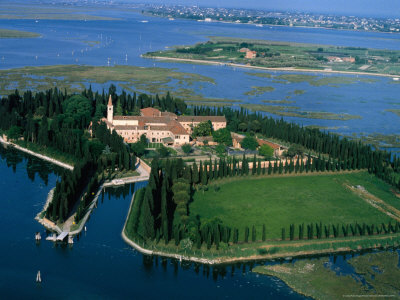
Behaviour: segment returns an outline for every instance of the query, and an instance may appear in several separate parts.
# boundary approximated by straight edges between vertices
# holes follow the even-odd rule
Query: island
[[[128,182],[148,181],[147,186],[135,191],[122,234],[127,243],[143,253],[165,256],[211,264],[264,259],[290,258],[309,255],[358,251],[400,245],[400,159],[385,151],[375,150],[369,145],[314,128],[307,128],[256,113],[224,107],[188,106],[185,102],[170,95],[160,97],[156,95],[116,93],[116,88],[112,84],[107,94],[85,89],[81,94],[69,94],[55,89],[34,93],[27,91],[20,95],[18,90],[1,100],[0,113],[0,127],[5,141],[38,154],[42,154],[73,165],[73,169],[65,169],[55,187],[50,193],[43,211],[37,217],[40,222],[63,237],[79,233],[95,205],[103,186]]]
[[[212,37],[209,41],[190,46],[180,46],[170,50],[151,52],[146,53],[143,57],[194,63],[203,63],[263,70],[298,71],[304,72],[308,71],[315,72],[370,75],[387,76],[397,78],[400,74],[400,51],[392,50],[373,49],[356,47],[347,47],[335,46],[261,40],[225,37]]]

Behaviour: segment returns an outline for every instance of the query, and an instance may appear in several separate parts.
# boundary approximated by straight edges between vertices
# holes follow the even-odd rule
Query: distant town
[[[263,10],[247,9],[225,8],[219,8],[192,6],[172,5],[154,5],[147,5],[143,12],[154,16],[167,17],[171,19],[180,18],[209,22],[227,22],[249,24],[253,24],[257,26],[270,25],[293,26],[316,27],[332,29],[353,30],[383,32],[400,33],[400,18],[382,18],[351,16],[346,16],[322,14],[297,12],[280,12]]]

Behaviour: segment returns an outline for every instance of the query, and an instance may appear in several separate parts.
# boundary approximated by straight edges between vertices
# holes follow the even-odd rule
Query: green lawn
[[[281,229],[285,226],[287,238],[289,225],[294,222],[297,231],[297,225],[302,223],[306,224],[320,222],[324,224],[349,224],[354,222],[372,224],[388,223],[391,219],[345,187],[344,183],[352,186],[359,185],[364,186],[366,190],[391,205],[400,208],[400,199],[390,192],[390,186],[373,176],[365,172],[360,173],[334,174],[321,174],[309,176],[283,177],[244,178],[223,181],[213,183],[219,185],[220,190],[216,192],[213,185],[209,187],[208,191],[199,191],[195,193],[194,200],[190,205],[190,215],[194,216],[199,215],[202,221],[218,216],[224,224],[240,229],[239,240],[243,240],[244,229],[247,225],[250,229],[255,224],[257,231],[257,238],[261,240],[261,228],[264,223],[267,229],[267,239],[281,239]]]

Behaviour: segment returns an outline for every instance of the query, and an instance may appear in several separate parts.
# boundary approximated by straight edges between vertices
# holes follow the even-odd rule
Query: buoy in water
[[[42,279],[41,281],[41,276],[40,269],[37,273],[36,280],[37,283],[41,283]]]

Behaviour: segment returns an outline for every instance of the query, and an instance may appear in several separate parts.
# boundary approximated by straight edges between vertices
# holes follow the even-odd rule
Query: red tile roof
[[[177,120],[179,122],[204,122],[209,120],[212,122],[226,122],[226,120],[225,116],[179,116]]]
[[[161,114],[160,110],[150,107],[146,108],[144,108],[139,111],[141,111],[141,115],[147,117],[157,117],[161,116]]]
[[[277,144],[267,141],[259,139],[257,139],[257,143],[258,142],[260,146],[264,144],[269,146],[274,149],[279,149],[281,146]]]

